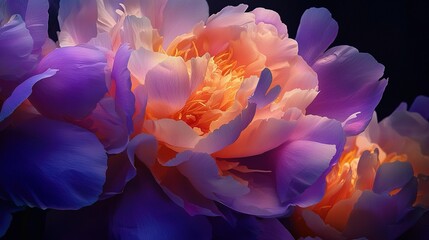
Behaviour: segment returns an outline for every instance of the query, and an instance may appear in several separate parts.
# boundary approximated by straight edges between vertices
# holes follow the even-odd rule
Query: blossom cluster
[[[288,29],[276,12],[261,7],[247,12],[247,5],[228,6],[210,17],[206,0],[61,0],[58,14],[59,30],[57,43],[48,37],[48,0],[0,1],[0,236],[6,234],[14,213],[30,208],[46,209],[44,237],[48,239],[290,239],[299,238],[352,239],[359,238],[378,239],[415,238],[427,232],[429,197],[429,97],[419,96],[409,109],[403,103],[388,117],[379,122],[374,111],[387,85],[383,66],[370,55],[350,46],[331,46],[338,32],[338,25],[326,8],[310,8],[303,13],[295,40],[289,37]]]

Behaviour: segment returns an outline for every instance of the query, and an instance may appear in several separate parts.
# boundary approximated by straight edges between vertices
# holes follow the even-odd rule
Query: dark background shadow
[[[428,49],[429,39],[429,15],[424,7],[423,0],[408,1],[404,0],[340,0],[334,1],[312,0],[276,0],[258,1],[234,0],[228,1],[208,0],[211,14],[218,12],[227,5],[236,5],[244,3],[249,5],[249,10],[259,7],[271,9],[279,13],[283,21],[287,24],[290,37],[294,38],[302,13],[309,7],[327,7],[339,24],[339,32],[336,40],[333,45],[352,45],[361,51],[370,53],[381,63],[385,66],[385,77],[389,78],[389,83],[377,110],[380,119],[389,115],[402,101],[411,104],[417,95],[429,95],[429,53]],[[14,214],[13,222],[8,233],[3,239],[41,239],[43,235],[44,221],[44,211],[37,209],[30,209]],[[58,29],[55,15],[57,14],[58,0],[49,0],[51,3],[50,36],[55,39],[55,33]]]

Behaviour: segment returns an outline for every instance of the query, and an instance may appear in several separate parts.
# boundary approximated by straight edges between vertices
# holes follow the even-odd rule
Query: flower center
[[[226,112],[236,104],[236,95],[244,79],[244,66],[238,66],[237,61],[233,60],[233,52],[230,48],[209,59],[206,75],[204,79],[188,99],[183,108],[174,115],[174,119],[181,120],[185,122],[201,135],[205,134],[212,131],[211,124],[222,116]],[[190,51],[195,52],[198,56],[198,51],[194,45],[193,50],[183,51],[176,50],[176,53],[183,56],[186,60]]]

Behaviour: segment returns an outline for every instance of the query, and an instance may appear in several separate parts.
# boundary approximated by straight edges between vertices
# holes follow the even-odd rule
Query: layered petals
[[[325,191],[323,191],[325,184],[324,178],[338,158],[344,145],[344,135],[340,123],[334,120],[312,116],[307,116],[297,122],[296,125],[287,137],[288,141],[276,148],[261,155],[245,158],[239,158],[233,160],[247,167],[248,171],[238,174],[239,177],[248,182],[250,191],[249,193],[238,198],[229,206],[238,211],[261,216],[275,216],[287,214],[291,205],[308,206],[315,203],[321,199]],[[312,153],[315,147],[318,150]],[[264,198],[260,198],[261,194]]]
[[[94,135],[83,129],[67,123],[50,120],[40,117],[35,117],[28,120],[12,126],[2,131],[0,153],[2,161],[0,161],[1,168],[0,195],[2,199],[6,199],[18,206],[28,205],[32,207],[66,209],[76,209],[91,204],[97,200],[105,180],[105,173],[107,165],[107,158],[103,147]]]
[[[348,135],[354,135],[363,131],[371,119],[373,111],[380,100],[387,84],[387,80],[378,81],[383,75],[384,67],[375,60],[371,55],[364,53],[359,53],[355,48],[347,46],[338,46],[330,49],[325,53],[314,63],[313,68],[318,75],[320,92],[307,109],[309,113],[336,119],[344,123],[344,128]]]
[[[303,210],[298,210],[293,220],[297,225],[302,224],[308,227],[306,231],[301,225],[297,235],[304,236],[315,234],[320,237],[332,239],[346,239],[366,237],[372,239],[396,239],[402,235],[411,237],[414,231],[420,232],[417,226],[414,230],[413,226],[422,219],[427,211],[427,168],[429,164],[427,153],[423,150],[427,144],[427,120],[416,112],[408,112],[404,103],[389,116],[378,123],[375,115],[366,130],[355,137],[349,137],[339,162],[326,177],[327,184],[326,193],[320,202]],[[426,101],[419,100],[420,110]]]
[[[339,46],[326,50],[335,38],[338,31],[338,24],[331,16],[328,10],[324,8],[310,8],[303,14],[297,34],[297,39],[299,46],[299,53],[315,71],[318,76],[320,93],[307,109],[308,113],[336,119],[344,123],[344,128],[348,135],[355,135],[363,131],[370,121],[373,111],[380,100],[388,81],[384,79],[379,81],[383,77],[384,66],[378,63],[371,55],[358,52],[355,48],[348,46]],[[336,108],[332,108],[335,104]]]
[[[89,114],[107,91],[106,80],[107,79],[105,70],[106,64],[106,59],[103,53],[95,49],[84,47],[67,47],[63,48],[58,48],[42,59],[38,67],[38,71],[42,72],[49,68],[58,69],[57,74],[38,83],[33,88],[33,92],[30,98],[31,103],[43,114],[52,118],[65,119],[81,119]]]

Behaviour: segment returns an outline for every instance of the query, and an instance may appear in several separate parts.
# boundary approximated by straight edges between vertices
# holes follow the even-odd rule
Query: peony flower
[[[306,225],[310,232],[306,232],[301,225],[301,234],[314,234],[320,237],[330,239],[347,239],[365,237],[371,239],[396,239],[414,225],[427,210],[429,206],[427,201],[428,195],[427,184],[428,178],[429,156],[426,150],[429,146],[429,123],[427,118],[427,108],[429,104],[429,98],[421,96],[416,99],[408,112],[406,105],[402,104],[388,117],[378,123],[375,115],[366,130],[357,136],[348,138],[344,151],[338,163],[328,175],[326,193],[319,203],[311,207],[298,210],[295,217],[297,226],[301,224]]]
[[[139,160],[145,163],[168,196],[192,215],[201,214],[212,216],[222,215],[215,203],[221,203],[239,212],[261,216],[277,216],[287,214],[291,205],[307,206],[316,202],[321,198],[325,175],[336,161],[343,146],[343,125],[347,133],[359,132],[359,128],[349,129],[352,123],[357,123],[362,130],[372,116],[359,113],[373,110],[380,97],[386,82],[378,82],[384,68],[369,55],[358,53],[354,50],[347,54],[342,54],[339,60],[348,64],[343,65],[335,61],[324,61],[326,67],[337,68],[345,66],[344,74],[326,74],[322,81],[335,85],[345,80],[354,82],[353,91],[359,90],[352,109],[348,109],[346,118],[334,116],[330,119],[319,115],[328,115],[323,107],[313,107],[322,114],[308,115],[307,107],[315,101],[321,92],[316,66],[298,54],[298,45],[296,41],[288,37],[287,29],[276,12],[260,8],[245,13],[247,6],[227,7],[220,12],[208,18],[208,10],[206,1],[184,1],[106,1],[96,0],[83,5],[80,1],[61,1],[59,16],[61,32],[59,38],[60,46],[72,46],[83,43],[106,47],[115,53],[118,44],[127,43],[133,49],[128,65],[131,75],[133,92],[136,97],[136,113],[133,120],[134,132],[128,151],[135,152]],[[327,11],[315,9],[304,17],[316,18]],[[366,66],[359,69],[359,75],[350,79],[356,66]],[[307,25],[303,23],[301,32],[311,32]],[[334,21],[327,18],[327,25]]]
[[[290,39],[286,27],[275,12],[260,8],[246,13],[247,6],[227,7],[217,14],[208,17],[208,7],[205,1],[164,0],[160,1],[116,0],[111,1],[95,0],[75,1],[61,0],[59,15],[60,29],[58,47],[46,44],[42,52],[36,44],[24,54],[14,53],[22,63],[35,59],[25,71],[25,75],[0,78],[1,84],[11,86],[1,99],[0,136],[0,169],[0,221],[9,223],[11,211],[24,206],[64,210],[80,208],[101,200],[94,205],[78,211],[52,211],[47,222],[47,234],[54,239],[63,236],[103,238],[161,237],[170,238],[223,238],[239,233],[250,238],[269,236],[278,239],[292,238],[276,219],[259,219],[254,216],[272,217],[288,215],[294,206],[306,207],[317,203],[323,196],[326,176],[338,160],[344,146],[345,136],[359,133],[366,127],[386,85],[386,80],[379,81],[384,68],[369,55],[345,46],[325,51],[336,35],[336,24],[326,9],[312,9],[304,14],[297,40]],[[20,79],[13,84],[3,84],[13,78]],[[8,69],[8,64],[2,62],[0,69]],[[324,36],[316,44],[314,36]],[[30,34],[34,25],[28,24]],[[315,30],[311,21],[317,22]],[[100,219],[94,216],[101,213]]]

